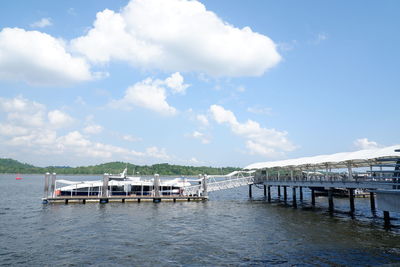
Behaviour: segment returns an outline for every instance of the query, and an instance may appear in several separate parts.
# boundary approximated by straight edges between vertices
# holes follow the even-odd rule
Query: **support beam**
[[[390,215],[389,211],[383,211],[384,220],[384,224],[385,228],[390,228],[391,224],[390,223]]]
[[[264,192],[264,197],[268,196],[267,195],[267,191],[266,193],[267,189],[266,191],[267,187],[266,189],[267,186],[265,185],[263,186]]]
[[[370,192],[370,202],[371,210],[374,211],[376,210],[375,201],[375,196],[374,192]]]
[[[311,200],[312,206],[315,206],[315,189],[313,188],[311,188]]]
[[[329,209],[330,212],[333,212],[334,210],[333,194],[333,189],[335,189],[331,187],[330,189],[329,187],[328,193]]]
[[[208,198],[208,177],[205,173],[203,176],[202,182],[203,188],[203,197]]]
[[[348,188],[349,199],[350,205],[350,212],[354,213],[353,212],[355,211],[354,198],[354,189],[352,188]]]
[[[296,193],[296,187],[292,187],[292,194],[293,192],[292,199],[292,203],[294,208],[297,208],[297,204]]]
[[[280,186],[277,186],[278,195],[279,199],[281,195],[281,191],[280,188],[281,190]]]
[[[252,186],[250,183],[249,188],[249,198],[252,198]]]
[[[285,186],[283,186],[284,190],[284,200],[286,203],[287,199],[287,187]]]
[[[299,188],[300,201],[303,201],[303,188],[301,185]]]
[[[268,186],[267,191],[268,189],[268,202],[271,202],[271,186]]]

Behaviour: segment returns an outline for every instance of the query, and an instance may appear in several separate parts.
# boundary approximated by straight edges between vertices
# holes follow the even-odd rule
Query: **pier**
[[[94,185],[85,191],[80,189],[81,182],[72,182],[70,193],[62,195],[57,190],[57,182],[67,182],[63,180],[57,180],[56,174],[45,174],[44,192],[43,203],[63,203],[67,204],[73,202],[83,203],[90,202],[109,203],[107,202],[146,201],[160,202],[165,201],[198,201],[207,200],[209,192],[224,190],[248,185],[249,198],[253,198],[253,186],[262,187],[268,203],[272,201],[271,187],[276,187],[277,197],[281,199],[281,193],[283,189],[283,201],[288,204],[288,195],[291,194],[291,207],[297,208],[298,200],[304,201],[303,189],[308,188],[310,191],[311,205],[315,206],[316,194],[322,192],[327,195],[329,212],[335,212],[334,197],[338,190],[349,199],[349,212],[354,213],[357,208],[354,201],[356,190],[362,190],[362,196],[368,195],[370,199],[370,208],[374,213],[378,210],[382,211],[385,223],[390,225],[390,212],[400,212],[400,151],[397,146],[378,149],[302,158],[289,160],[258,163],[247,166],[243,171],[236,171],[228,175],[220,176],[199,175],[194,183],[180,187],[179,192],[170,187],[161,185],[160,178],[156,173],[151,181],[151,185],[143,186],[135,190],[126,184],[120,185],[120,190],[115,190],[115,181],[110,181],[111,174],[104,174],[101,184]]]
[[[292,187],[292,207],[297,208],[297,190],[299,191],[300,199],[303,199],[302,188],[309,188],[311,191],[311,203],[314,207],[315,201],[316,191],[325,191],[328,197],[328,210],[334,213],[334,192],[340,190],[347,193],[349,200],[349,212],[354,213],[356,209],[354,201],[355,194],[355,190],[363,190],[363,195],[368,194],[370,198],[370,209],[374,212],[378,209],[382,211],[385,224],[390,224],[390,212],[400,212],[400,151],[397,146],[394,146],[385,148],[327,155],[294,159],[290,160],[277,161],[258,163],[247,166],[245,169],[252,170],[256,170],[254,177],[254,184],[259,184],[264,186],[264,194],[268,193],[267,197],[269,202],[271,198],[270,187],[274,186],[277,187],[277,196],[280,197],[280,191],[283,187],[284,198],[284,202],[287,202],[287,188]]]

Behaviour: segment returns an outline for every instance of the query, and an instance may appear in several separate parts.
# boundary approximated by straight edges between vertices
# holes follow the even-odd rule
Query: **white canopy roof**
[[[396,145],[383,148],[369,149],[352,152],[346,152],[327,155],[322,155],[310,157],[305,157],[294,159],[275,161],[255,163],[247,166],[243,169],[256,169],[279,168],[284,168],[303,169],[307,168],[324,169],[328,166],[330,168],[346,168],[350,162],[353,167],[367,167],[377,162],[378,159],[387,158],[398,158],[400,161],[400,152],[395,152],[396,149],[400,149],[400,145]]]

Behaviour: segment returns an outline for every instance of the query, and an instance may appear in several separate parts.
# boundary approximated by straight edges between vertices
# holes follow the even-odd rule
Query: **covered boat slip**
[[[375,195],[377,196],[378,202],[378,209],[383,210],[385,222],[389,222],[389,211],[400,212],[400,145],[390,147],[362,150],[358,151],[332,154],[278,161],[264,162],[252,164],[246,167],[247,170],[257,170],[254,179],[254,184],[264,184],[264,194],[270,203],[271,199],[271,186],[277,186],[278,199],[281,195],[281,186],[283,189],[283,200],[287,202],[287,187],[292,187],[292,201],[293,207],[297,208],[297,197],[296,192],[298,189],[300,196],[300,200],[303,200],[303,188],[309,188],[311,191],[311,202],[314,207],[315,203],[315,191],[321,188],[326,189],[328,193],[329,207],[330,212],[334,210],[333,191],[338,188],[347,190],[350,202],[350,212],[355,212],[354,197],[354,193],[355,189],[360,189],[367,190],[370,195],[371,210],[375,211]],[[251,195],[251,184],[249,187],[249,195]]]
[[[362,188],[360,183],[365,184],[364,188],[395,189],[399,182],[400,174],[400,155],[399,151],[400,145],[388,147],[332,154],[278,161],[264,162],[249,165],[244,169],[257,170],[255,178],[256,182],[267,182],[270,184],[275,182],[282,183],[289,185],[302,183],[305,186],[312,183],[315,186],[325,186],[332,183],[354,188]]]

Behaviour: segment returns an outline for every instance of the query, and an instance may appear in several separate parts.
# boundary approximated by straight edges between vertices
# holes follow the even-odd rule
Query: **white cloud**
[[[248,107],[247,110],[248,112],[256,114],[265,115],[271,115],[272,109],[267,107],[254,106],[252,107]]]
[[[199,139],[203,144],[207,144],[210,143],[210,139],[205,134],[198,131],[194,131],[194,132],[190,134],[190,137],[197,139]]]
[[[201,163],[197,158],[193,157],[189,159],[189,163],[194,164],[200,164]]]
[[[368,140],[368,138],[362,138],[355,140],[353,144],[357,149],[371,149],[380,147],[381,145],[374,141]]]
[[[163,148],[161,149],[157,147],[153,146],[146,149],[146,155],[151,157],[160,159],[167,160],[171,158],[166,152],[167,151]]]
[[[318,33],[310,43],[316,45],[317,45],[324,41],[328,39],[328,35],[326,33],[320,32],[322,33]]]
[[[207,126],[209,125],[209,121],[207,117],[205,115],[201,114],[200,114],[196,116],[196,118],[203,126]]]
[[[287,132],[270,129],[261,127],[259,123],[248,119],[245,123],[239,123],[236,117],[232,111],[224,109],[222,106],[216,105],[212,105],[210,108],[210,112],[214,120],[220,124],[228,124],[233,133],[246,139],[246,146],[250,154],[257,154],[269,157],[274,157],[280,155],[285,152],[294,150],[295,146],[287,139]]]
[[[180,73],[178,72],[177,72],[173,74],[165,80],[165,84],[170,88],[171,88],[173,94],[174,93],[185,94],[186,90],[190,85],[188,84],[184,84],[184,79]]]
[[[122,135],[122,137],[121,138],[126,141],[130,142],[134,142],[141,141],[142,139],[131,135],[125,134],[127,135]]]
[[[213,76],[258,76],[276,65],[282,59],[276,49],[276,44],[267,36],[254,32],[248,26],[240,29],[224,21],[198,1],[176,0],[136,0],[131,2],[119,13],[107,9],[98,13],[92,29],[86,35],[73,40],[71,44],[74,49],[84,55],[93,62],[104,63],[113,60],[129,61],[132,65],[145,69],[155,68],[166,71],[193,71],[207,74]]]
[[[0,154],[4,155],[10,151],[22,157],[25,155],[38,155],[43,156],[58,155],[60,159],[65,160],[65,164],[81,164],[82,160],[89,161],[92,159],[123,160],[130,160],[134,159],[138,160],[149,159],[164,160],[170,158],[165,149],[153,146],[149,147],[143,152],[107,144],[92,141],[80,132],[76,130],[70,131],[63,135],[56,131],[58,128],[70,124],[73,119],[67,114],[59,110],[54,110],[46,113],[46,106],[19,96],[12,99],[0,98],[0,110],[5,114],[4,121],[0,121]],[[102,127],[94,124],[91,124],[83,130],[89,134],[99,133]],[[89,122],[93,119],[88,118]]]
[[[103,127],[101,125],[93,124],[89,124],[91,125],[87,125],[83,130],[84,133],[89,134],[98,134],[102,132],[103,131]]]
[[[176,74],[174,74],[163,81],[158,79],[154,80],[152,78],[148,78],[142,81],[135,84],[127,89],[123,98],[119,100],[113,100],[110,104],[113,108],[131,109],[132,105],[148,109],[167,116],[175,115],[177,111],[174,107],[170,106],[167,101],[167,92],[164,86],[172,82],[169,79],[175,80],[172,77]],[[184,80],[178,83],[182,86]]]
[[[36,31],[28,31],[18,28],[4,28],[0,33],[0,79],[7,80],[11,80],[24,81],[32,85],[64,85],[72,83],[90,80],[95,77],[91,74],[89,66],[84,59],[78,57],[74,57],[66,51],[63,42],[47,34]]]
[[[49,26],[53,25],[52,24],[51,18],[43,18],[31,24],[30,27],[35,28],[43,28]]]
[[[59,110],[54,110],[49,112],[48,113],[48,119],[51,125],[57,128],[69,126],[73,121],[72,117],[71,117],[67,114]]]
[[[5,98],[0,98],[0,108],[7,116],[7,120],[14,125],[18,126],[29,127],[40,127],[44,125],[45,121],[45,114],[46,110],[45,106],[34,101],[30,101],[26,99],[21,96],[16,97],[11,99]]]

